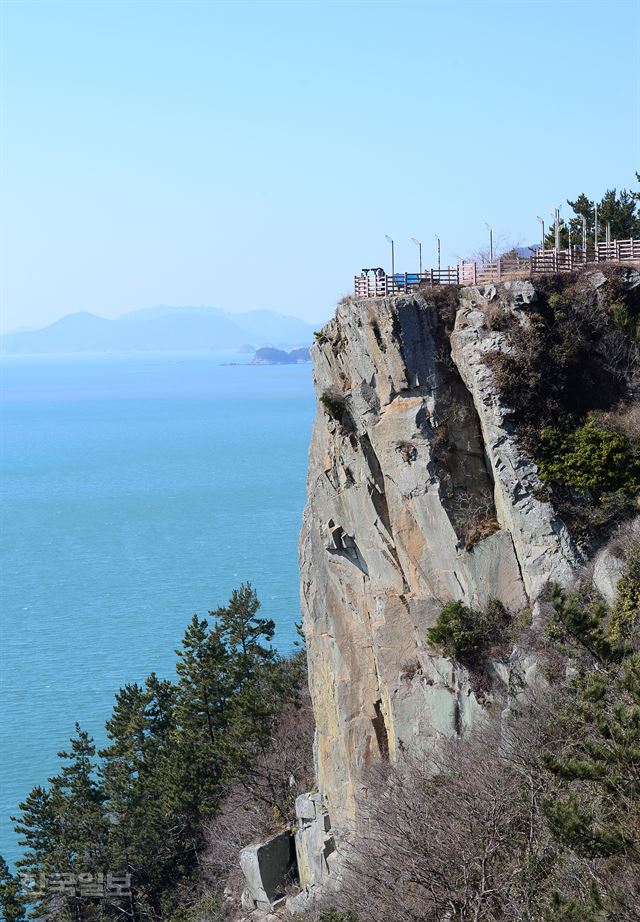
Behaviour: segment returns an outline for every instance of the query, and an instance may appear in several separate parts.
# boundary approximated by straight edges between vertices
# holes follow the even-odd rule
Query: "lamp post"
[[[385,235],[386,240],[390,243],[391,247],[391,274],[395,282],[395,256],[394,241],[389,235]]]
[[[582,227],[582,244],[584,256],[586,262],[587,244],[587,220],[585,215],[581,215]]]
[[[598,214],[598,206],[599,205],[595,204],[595,228],[594,237],[596,249],[597,252],[598,239],[599,235]]]
[[[438,234],[434,235],[437,242],[437,265],[438,271],[440,271],[441,265],[441,242]]]
[[[493,229],[489,224],[485,222],[485,225],[489,232],[489,251],[490,257],[489,261],[491,265],[493,262]]]
[[[552,205],[552,213],[554,217],[555,231],[555,249],[558,253],[560,249],[560,208]]]
[[[422,267],[422,246],[421,242],[416,239],[412,237],[411,239],[414,244],[418,247],[419,253],[419,274],[421,275],[423,270]]]
[[[541,252],[544,253],[545,249],[545,222],[543,218],[537,215],[537,219],[542,227],[542,237]]]

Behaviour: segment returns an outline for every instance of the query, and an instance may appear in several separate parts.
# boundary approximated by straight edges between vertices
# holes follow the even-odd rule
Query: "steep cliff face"
[[[464,667],[431,649],[426,638],[444,603],[456,599],[478,609],[497,597],[514,616],[530,617],[541,588],[550,578],[565,584],[581,557],[550,505],[536,500],[537,470],[518,447],[485,359],[488,352],[509,348],[503,334],[490,330],[486,315],[496,301],[526,324],[529,305],[536,297],[530,283],[514,282],[499,291],[489,287],[440,294],[436,301],[421,296],[342,302],[312,349],[318,409],[309,456],[308,500],[301,539],[301,580],[311,688],[317,725],[316,755],[319,790],[335,831],[353,822],[368,765],[380,758],[396,759],[405,749],[429,753],[443,737],[463,734],[482,723],[488,707],[506,701],[515,656],[494,664],[491,688],[480,687]]]

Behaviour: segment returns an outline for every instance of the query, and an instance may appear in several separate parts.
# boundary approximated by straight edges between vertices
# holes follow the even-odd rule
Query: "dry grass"
[[[600,420],[605,427],[623,435],[631,441],[640,441],[640,401],[635,401],[631,403],[624,403],[620,404],[614,409],[608,412],[600,414]]]
[[[485,316],[487,327],[493,331],[505,331],[509,326],[512,318],[509,312],[503,308],[500,304],[491,302],[484,308],[483,312]]]
[[[496,517],[494,514],[488,514],[473,523],[466,529],[464,536],[465,550],[470,550],[477,544],[494,533],[499,530],[500,526]]]

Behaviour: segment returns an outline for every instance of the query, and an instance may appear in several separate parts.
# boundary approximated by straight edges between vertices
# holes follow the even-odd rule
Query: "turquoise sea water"
[[[310,366],[222,366],[221,362],[243,359],[218,353],[194,357],[165,356],[3,360],[0,422],[2,513],[0,537],[1,667],[2,726],[0,792],[0,852],[14,860],[18,850],[8,818],[33,785],[43,783],[57,768],[56,752],[65,746],[77,720],[101,742],[115,691],[124,683],[143,679],[150,671],[171,675],[177,647],[190,616],[224,604],[233,588],[248,579],[256,588],[265,613],[277,622],[277,648],[290,651],[299,619],[297,541],[305,495],[306,457],[314,406]]]

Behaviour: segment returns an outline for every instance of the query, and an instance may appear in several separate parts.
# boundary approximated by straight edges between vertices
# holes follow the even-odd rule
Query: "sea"
[[[190,618],[226,604],[232,590],[248,580],[257,591],[264,614],[276,622],[275,646],[284,654],[293,650],[299,616],[297,545],[305,494],[307,451],[315,408],[310,365],[250,366],[246,355],[211,352],[200,355],[5,357],[0,364],[0,483],[1,497],[0,556],[1,650],[0,851],[10,863],[20,854],[9,818],[34,785],[43,785],[58,768],[57,752],[65,748],[77,722],[102,745],[115,691],[124,684],[143,680],[153,670],[162,677],[174,674],[175,653]]]

